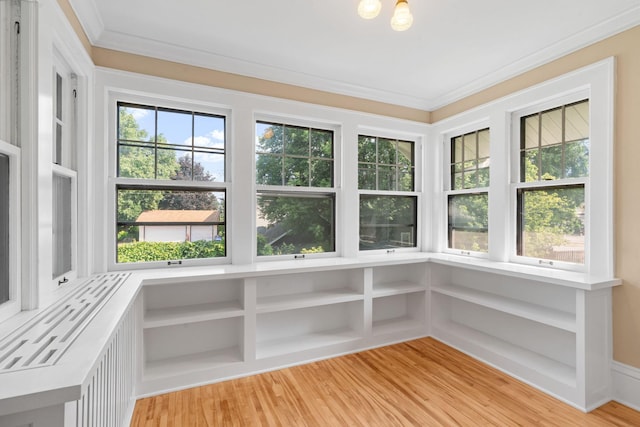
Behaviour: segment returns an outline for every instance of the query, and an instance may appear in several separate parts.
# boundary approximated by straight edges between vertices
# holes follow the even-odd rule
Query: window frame
[[[357,247],[357,254],[362,255],[371,255],[387,253],[394,253],[421,252],[423,244],[423,205],[422,191],[423,183],[422,166],[423,158],[422,139],[421,135],[410,134],[397,130],[363,127],[359,127],[355,137],[356,148],[355,152],[356,186],[358,197],[358,218],[360,217],[359,207],[363,197],[412,197],[415,201],[415,214],[416,220],[415,229],[415,246],[373,249],[361,249],[360,242],[360,220],[358,219]],[[391,190],[381,190],[361,189],[359,185],[359,161],[360,157],[358,149],[359,141],[361,137],[379,138],[393,140],[397,142],[409,142],[413,144],[413,191]],[[376,188],[379,181],[376,173]],[[376,165],[380,164],[376,160]]]
[[[298,186],[257,184],[257,156],[256,143],[253,144],[252,182],[255,189],[253,196],[254,216],[257,222],[257,212],[258,208],[257,199],[260,194],[290,197],[330,197],[333,202],[333,236],[334,250],[329,252],[313,253],[297,253],[277,255],[258,255],[257,250],[257,224],[253,227],[252,252],[254,259],[260,261],[272,261],[307,258],[325,258],[341,256],[342,251],[340,235],[340,220],[339,216],[340,208],[341,168],[341,127],[333,123],[306,118],[264,113],[258,113],[253,116],[253,135],[256,141],[258,137],[257,130],[258,123],[263,123],[326,131],[332,132],[333,136],[332,150],[333,172],[331,187]],[[309,161],[314,157],[309,156]]]
[[[491,176],[492,166],[491,162],[493,147],[492,136],[492,130],[488,120],[481,121],[465,125],[449,131],[444,134],[443,141],[443,181],[444,195],[443,199],[444,205],[444,243],[442,251],[448,253],[479,258],[488,258],[490,253],[491,243],[490,221],[491,213],[490,207],[491,181]],[[460,249],[449,247],[450,241],[449,212],[449,203],[450,197],[465,195],[476,195],[479,194],[486,194],[488,199],[487,222],[487,235],[488,243],[486,252]],[[452,144],[454,139],[458,137],[463,137],[472,133],[478,133],[485,130],[489,131],[489,144],[490,150],[489,157],[490,161],[489,172],[489,186],[457,189],[453,189],[451,168],[452,164]]]
[[[591,192],[592,174],[594,162],[592,149],[593,141],[593,134],[592,129],[594,113],[592,106],[591,91],[581,88],[526,107],[512,112],[510,116],[512,130],[511,137],[511,209],[512,222],[509,260],[515,263],[540,266],[578,272],[589,272],[593,248],[591,244],[592,219]],[[521,146],[522,136],[521,122],[523,118],[557,108],[574,104],[584,100],[589,100],[589,148],[589,176],[564,178],[547,181],[543,180],[526,182],[522,180]],[[526,190],[538,190],[576,187],[582,185],[585,198],[584,231],[585,235],[584,250],[584,264],[575,263],[522,255],[517,255],[522,237],[519,232],[519,225],[521,221],[519,217],[520,192]]]
[[[107,217],[106,237],[107,241],[107,266],[110,271],[115,271],[160,268],[179,268],[183,267],[228,264],[231,259],[231,217],[229,213],[232,195],[230,178],[231,174],[230,126],[231,110],[215,105],[195,100],[185,100],[167,96],[137,93],[126,91],[112,91],[107,98],[108,129],[107,134],[109,139],[108,148],[109,157]],[[145,261],[127,263],[117,262],[117,191],[119,187],[146,189],[187,190],[185,189],[220,191],[225,193],[225,257],[185,259],[179,260]],[[120,103],[160,108],[169,110],[193,112],[223,117],[225,121],[225,142],[224,155],[225,181],[201,181],[131,178],[118,177],[118,110]]]
[[[55,176],[71,179],[71,205],[69,209],[71,216],[70,244],[71,254],[71,269],[55,275],[54,263],[56,251],[52,249],[55,244],[54,235],[53,210],[55,206],[53,187],[52,188],[52,248],[51,279],[54,289],[59,286],[75,280],[78,276],[78,145],[79,127],[77,105],[78,84],[77,76],[58,51],[54,48],[52,75],[52,153],[51,157],[52,165],[52,183]],[[60,143],[60,158],[55,154]],[[59,125],[61,133],[59,142],[57,131]],[[59,77],[61,86],[57,86]],[[58,96],[63,96],[59,101]],[[61,119],[57,116],[60,112]],[[59,107],[63,111],[58,111]]]
[[[20,312],[22,308],[21,262],[21,208],[20,204],[21,174],[21,149],[0,139],[0,153],[9,158],[9,254],[9,300],[0,305],[0,322]]]

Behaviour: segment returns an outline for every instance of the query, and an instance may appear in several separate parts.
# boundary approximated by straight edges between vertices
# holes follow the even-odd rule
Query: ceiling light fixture
[[[372,19],[378,16],[382,6],[380,0],[360,0],[358,7],[358,13],[362,18],[367,19]]]
[[[413,21],[413,17],[410,11],[407,0],[397,0],[393,15],[391,19],[391,26],[394,31],[404,31],[411,27]],[[358,7],[358,14],[365,19],[372,19],[379,15],[382,6],[380,0],[360,0]]]

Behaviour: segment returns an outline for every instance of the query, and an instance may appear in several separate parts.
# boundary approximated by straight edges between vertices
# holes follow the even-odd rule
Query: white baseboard
[[[640,369],[614,361],[612,367],[613,399],[620,403],[628,406],[636,410],[640,411]]]

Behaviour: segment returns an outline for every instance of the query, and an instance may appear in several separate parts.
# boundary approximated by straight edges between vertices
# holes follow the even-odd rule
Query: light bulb
[[[372,19],[376,17],[380,12],[382,4],[380,0],[360,0],[358,7],[358,13],[362,18],[367,19]]]
[[[404,31],[411,27],[413,21],[413,17],[409,9],[408,4],[406,0],[398,0],[394,10],[394,14],[391,19],[391,26],[393,30],[398,31]]]

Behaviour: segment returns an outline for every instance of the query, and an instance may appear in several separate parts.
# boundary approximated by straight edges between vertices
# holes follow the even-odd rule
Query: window
[[[20,229],[19,216],[20,212],[19,197],[19,179],[20,149],[1,140],[0,141],[0,322],[21,310],[21,290],[19,281],[20,257]]]
[[[589,122],[589,100],[583,100],[520,117],[520,182],[517,189],[517,255],[541,259],[540,263],[566,262],[577,264],[585,264],[585,185],[589,176],[590,129]]]
[[[359,248],[365,250],[417,247],[417,196],[413,194],[415,187],[415,142],[374,136],[358,135],[358,187],[360,191],[360,213]]]
[[[482,129],[451,138],[450,143],[450,174],[449,191],[447,196],[448,220],[448,248],[465,252],[488,252],[488,196],[490,161],[490,134],[489,129]]]
[[[75,245],[77,222],[77,176],[76,167],[77,111],[76,106],[77,92],[76,75],[72,73],[64,62],[56,57],[54,61],[53,102],[53,114],[52,181],[52,279],[59,285],[68,281],[76,276],[76,243]]]
[[[257,199],[257,252],[258,256],[321,253],[335,251],[334,131],[326,129],[262,121],[257,121],[256,126],[256,182],[258,186]]]
[[[180,264],[186,259],[220,258],[226,257],[226,238],[225,205],[226,195],[225,174],[225,117],[221,115],[155,106],[118,102],[117,107],[118,113],[117,136],[116,223],[116,263],[128,263],[161,261]]]
[[[10,206],[9,157],[0,153],[0,305],[10,300]]]

